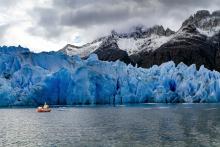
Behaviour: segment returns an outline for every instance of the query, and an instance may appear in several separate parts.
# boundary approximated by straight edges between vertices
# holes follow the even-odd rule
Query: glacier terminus
[[[131,65],[127,65],[121,61],[111,62],[98,60],[97,54],[91,54],[88,59],[83,60],[78,56],[69,56],[61,52],[48,52],[34,53],[20,46],[16,47],[12,46],[11,47],[3,46],[0,49],[0,106],[35,106],[46,102],[51,105],[85,105],[108,104],[152,103],[208,103],[220,101],[220,72],[208,70],[203,65],[197,70],[195,65],[188,66],[182,63],[176,65],[172,61],[164,63],[159,66],[155,65],[147,69],[135,67]]]

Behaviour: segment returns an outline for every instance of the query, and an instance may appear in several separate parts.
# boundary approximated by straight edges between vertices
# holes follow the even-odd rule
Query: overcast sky
[[[45,51],[58,50],[68,43],[80,45],[107,34],[113,29],[117,31],[128,31],[133,26],[142,24],[147,27],[150,27],[156,24],[162,25],[166,28],[168,27],[174,30],[178,30],[182,22],[192,14],[201,9],[206,9],[210,11],[218,10],[220,5],[220,0],[0,0],[0,45],[19,45],[30,48],[31,50],[36,52]]]

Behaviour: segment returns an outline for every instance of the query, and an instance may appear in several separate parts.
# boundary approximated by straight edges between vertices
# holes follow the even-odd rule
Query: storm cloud
[[[35,51],[44,50],[57,50],[63,47],[66,43],[70,43],[79,45],[91,41],[96,38],[110,33],[111,30],[122,31],[127,31],[135,25],[143,25],[147,27],[150,27],[157,24],[162,25],[166,28],[168,27],[174,30],[178,30],[180,27],[182,22],[198,10],[205,9],[211,11],[219,9],[220,4],[219,0],[164,0],[41,0],[37,1],[23,0],[19,3],[14,3],[10,0],[0,0],[2,12],[0,11],[0,21],[4,24],[10,24],[6,31],[0,31],[0,35],[6,37],[8,32],[12,33],[10,29],[24,34],[17,35],[21,38],[16,40],[22,42],[19,44],[29,47],[33,47]],[[1,18],[1,15],[10,14],[10,10],[17,11],[20,16],[16,17],[9,22]],[[22,39],[22,35],[25,35],[32,39],[31,43]],[[18,18],[21,17],[24,22],[17,26],[13,26],[14,22],[22,20]],[[6,40],[6,44],[10,44],[10,42]]]

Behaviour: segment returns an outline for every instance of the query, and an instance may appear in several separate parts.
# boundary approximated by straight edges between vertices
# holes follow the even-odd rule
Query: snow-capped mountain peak
[[[200,33],[209,37],[211,37],[220,31],[220,11],[215,11],[211,13],[209,11],[205,10],[199,10],[201,11],[197,11],[194,15],[189,17],[186,21],[183,22],[182,27],[186,26],[192,24],[190,25],[195,25],[195,26]]]
[[[69,55],[78,55],[82,57],[84,57],[88,56],[93,52],[101,48],[103,49],[103,48],[111,46],[112,48],[121,50],[125,51],[130,55],[135,54],[143,50],[152,51],[158,48],[164,43],[170,40],[170,39],[175,32],[173,31],[168,28],[165,30],[162,26],[156,25],[152,27],[147,29],[146,28],[142,26],[138,26],[134,27],[131,32],[123,33],[119,33],[113,30],[110,35],[100,38],[92,42],[79,47],[77,46],[71,45],[69,44],[64,47],[61,51]]]
[[[172,60],[176,63],[184,62],[188,65],[193,64],[200,65],[204,64],[207,68],[212,69],[220,70],[220,11],[215,11],[211,13],[206,10],[200,10],[183,22],[183,23],[179,30],[176,33],[168,28],[164,30],[163,26],[157,25],[150,28],[146,28],[140,25],[132,28],[129,32],[123,33],[112,31],[110,35],[100,38],[92,42],[87,44],[80,47],[68,48],[64,48],[62,51],[69,55],[79,55],[82,57],[88,57],[92,53],[97,54],[100,60],[109,61],[113,61],[120,60],[126,63],[136,64],[141,67],[149,67],[155,64],[160,64],[164,62]]]

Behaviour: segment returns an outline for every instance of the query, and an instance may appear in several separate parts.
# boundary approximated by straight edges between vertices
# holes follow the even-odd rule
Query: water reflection
[[[111,107],[107,106],[101,107],[80,107],[66,108],[65,112],[58,109],[54,109],[51,113],[36,113],[34,109],[0,109],[0,146],[104,146],[148,146],[152,147],[165,146],[220,146],[220,104],[203,104],[173,105],[151,104],[149,105],[143,105],[120,107]]]

